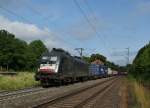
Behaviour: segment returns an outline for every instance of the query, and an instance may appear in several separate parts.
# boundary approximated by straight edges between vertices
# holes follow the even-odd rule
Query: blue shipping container
[[[107,67],[103,65],[91,64],[89,67],[89,72],[91,75],[98,76],[102,76],[106,75],[107,71]]]
[[[108,72],[108,67],[104,65],[102,65],[103,71],[103,75],[106,76]]]
[[[92,63],[89,67],[89,70],[90,74],[94,76],[99,74],[99,65],[93,64]]]

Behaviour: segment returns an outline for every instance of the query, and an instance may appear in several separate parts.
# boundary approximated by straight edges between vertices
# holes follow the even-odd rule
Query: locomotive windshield
[[[51,56],[50,61],[56,61],[57,60],[57,56]]]
[[[56,64],[57,58],[57,56],[53,56],[49,57],[43,56],[45,57],[42,57],[41,65],[44,66],[51,64],[52,66],[52,64]]]
[[[53,55],[49,56],[43,56],[41,59],[39,70],[39,71],[46,72],[57,72],[58,70],[59,64],[59,60],[57,56],[51,56]]]
[[[57,56],[51,56],[50,59],[49,64],[56,64],[57,58]]]

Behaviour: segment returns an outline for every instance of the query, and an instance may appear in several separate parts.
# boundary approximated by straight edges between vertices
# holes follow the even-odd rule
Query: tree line
[[[32,71],[36,69],[37,65],[37,61],[40,56],[43,52],[48,51],[48,50],[41,40],[35,40],[29,43],[29,44],[26,42],[15,37],[15,35],[10,33],[5,30],[0,30],[0,70],[7,70],[22,71],[27,70]]]
[[[135,58],[132,64],[132,65],[129,66],[129,75],[130,73],[133,77],[142,82],[150,85],[150,42],[147,44],[138,51],[138,53]]]
[[[44,52],[48,51],[48,50],[44,44],[41,40],[35,40],[29,43],[29,44],[26,42],[15,37],[15,35],[5,30],[0,30],[0,70],[6,70],[23,71],[34,71],[36,70],[38,65],[38,61],[40,57]],[[89,57],[83,56],[83,59],[88,62],[90,63],[98,59],[102,61],[106,65],[115,70],[117,70],[122,69],[122,68],[112,62],[109,61],[108,62],[106,57],[100,54],[93,54]]]
[[[98,54],[91,54],[91,56],[89,57],[83,56],[83,59],[88,62],[90,63],[96,60],[101,60],[104,64],[105,65],[114,70],[116,70],[120,72],[125,72],[126,71],[126,67],[117,65],[115,63],[108,61],[106,57],[103,55],[96,53]]]

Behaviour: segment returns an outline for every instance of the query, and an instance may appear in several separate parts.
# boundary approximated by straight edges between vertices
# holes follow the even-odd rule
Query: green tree
[[[106,65],[112,69],[115,70],[119,70],[119,66],[112,62],[108,61],[106,61]]]
[[[6,68],[11,68],[17,70],[21,68],[24,68],[25,64],[24,61],[25,63],[25,52],[27,47],[27,43],[24,41],[17,39],[16,39],[14,35],[4,30],[0,30],[0,50],[1,48],[0,53],[0,66],[4,67],[4,68],[8,67]]]
[[[41,40],[34,40],[36,41],[32,41],[29,45],[30,50],[35,53],[37,59],[41,57],[40,56],[45,52],[48,51],[48,50]]]
[[[147,82],[150,83],[150,43],[144,46],[144,47],[140,49],[133,62],[132,66],[130,66],[130,70],[129,73],[139,80],[143,82]]]
[[[10,33],[5,30],[0,30],[0,67],[2,67],[4,69],[11,69],[19,71],[22,70],[33,70],[35,69],[37,65],[37,61],[43,52],[47,51],[47,49],[41,40],[36,40],[32,42],[28,45],[25,41],[15,38],[15,35],[14,35]]]
[[[90,58],[90,62],[92,62],[98,59],[105,63],[106,61],[106,57],[100,54],[92,54]]]
[[[90,57],[84,56],[83,55],[82,59],[87,62],[90,63]]]

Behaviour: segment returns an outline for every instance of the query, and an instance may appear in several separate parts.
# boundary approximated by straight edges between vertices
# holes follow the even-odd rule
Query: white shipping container
[[[118,71],[113,70],[113,75],[117,75],[118,73]]]
[[[108,75],[112,75],[113,73],[112,69],[110,68],[108,68]]]

